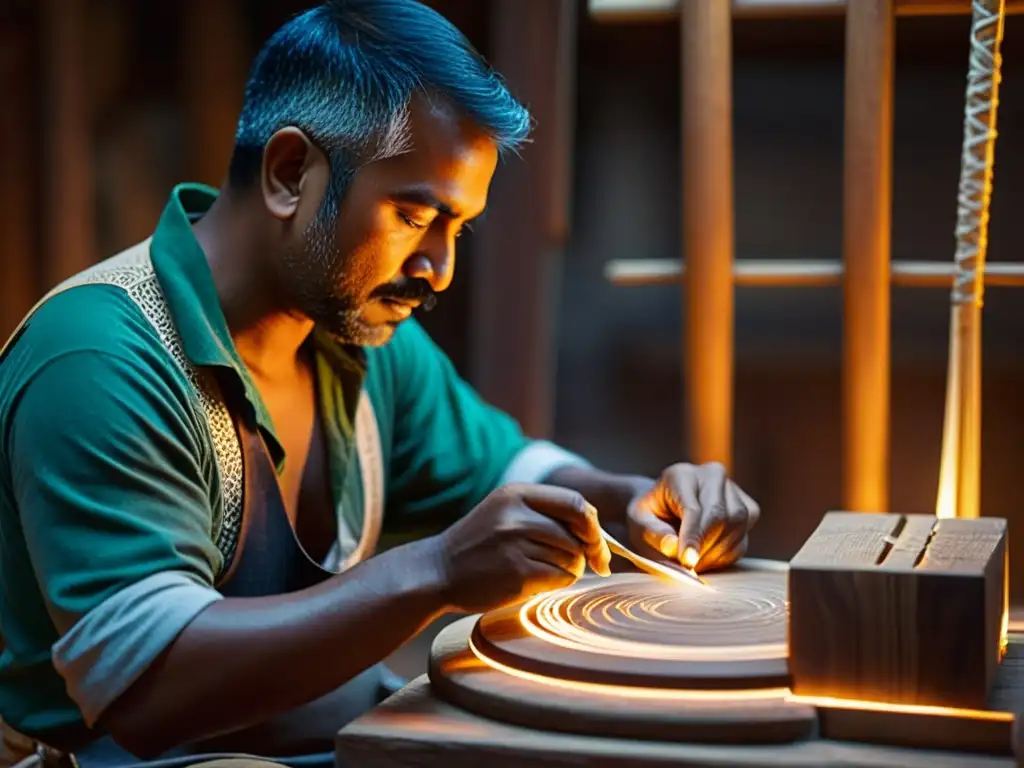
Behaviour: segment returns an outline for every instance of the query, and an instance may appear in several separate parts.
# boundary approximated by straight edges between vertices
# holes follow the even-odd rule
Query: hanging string
[[[956,304],[973,303],[980,308],[983,301],[983,277],[991,194],[999,84],[1001,80],[1001,55],[999,48],[1003,30],[1003,0],[974,0],[966,97],[963,146],[956,229],[955,271],[952,300]]]

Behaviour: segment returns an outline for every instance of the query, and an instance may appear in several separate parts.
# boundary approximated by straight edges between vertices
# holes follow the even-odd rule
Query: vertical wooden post
[[[577,54],[577,0],[559,0],[555,49],[552,136],[547,145],[547,160],[552,166],[552,179],[547,206],[549,212],[549,232],[554,244],[560,247],[565,245],[571,233],[573,186]]]
[[[687,277],[684,282],[685,338],[683,357],[689,451],[687,458],[695,462],[719,461],[729,467],[732,459],[734,293],[732,273],[734,256],[734,222],[732,128],[732,25],[730,0],[683,0],[681,18],[682,114],[682,146],[683,248]]]
[[[494,0],[491,6],[491,62],[505,78],[516,97],[530,108],[536,124],[532,143],[522,149],[521,158],[510,154],[500,166],[491,190],[487,220],[474,240],[479,255],[473,263],[471,302],[471,378],[483,397],[515,417],[530,436],[551,437],[553,427],[554,335],[554,293],[562,246],[568,228],[569,160],[571,153],[571,95],[575,62],[574,48],[577,0]]]
[[[234,136],[243,99],[248,66],[249,47],[246,41],[245,22],[237,0],[189,0],[183,7],[186,43],[182,48],[182,67],[186,86],[187,158],[190,179],[217,187],[225,178],[233,148]]]
[[[956,233],[957,241],[951,315],[951,330],[944,437],[936,513],[939,517],[980,517],[980,500],[982,393],[982,341],[981,326],[996,132],[999,84],[1001,77],[1001,48],[1005,15],[1005,0],[982,0],[973,4],[972,23]]]
[[[894,82],[894,0],[848,0],[846,27],[845,123],[844,154],[844,314],[843,415],[844,439],[843,506],[851,511],[885,511],[888,502],[890,383],[890,250],[893,100]]]
[[[31,94],[33,66],[30,25],[20,18],[0,19],[0,79],[4,84],[5,94],[0,115],[0,230],[3,244],[0,262],[0,346],[6,340],[36,299],[39,291],[34,266],[36,254],[33,230],[33,215],[36,205],[33,165],[34,118]]]
[[[43,126],[45,134],[43,227],[44,281],[46,289],[94,263],[96,244],[92,130],[88,100],[86,33],[87,6],[84,0],[43,0],[42,9],[44,85],[42,89],[45,101]]]

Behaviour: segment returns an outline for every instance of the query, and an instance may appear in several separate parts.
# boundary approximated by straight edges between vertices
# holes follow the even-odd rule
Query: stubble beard
[[[382,346],[391,338],[393,327],[369,325],[364,316],[365,299],[360,298],[348,269],[347,259],[337,249],[336,223],[326,216],[318,215],[305,229],[300,247],[287,250],[282,260],[283,270],[282,278],[294,305],[320,328],[333,336],[341,343],[366,347]]]

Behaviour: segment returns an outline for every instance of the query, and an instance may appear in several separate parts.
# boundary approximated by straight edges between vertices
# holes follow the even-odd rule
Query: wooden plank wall
[[[37,276],[32,255],[36,248],[36,229],[33,223],[36,176],[33,172],[34,138],[34,89],[32,79],[35,48],[32,30],[33,14],[12,4],[0,12],[0,80],[3,84],[3,102],[0,108],[0,339],[5,340],[29,308],[36,290]]]
[[[239,0],[187,0],[183,17],[185,39],[181,57],[185,97],[187,171],[189,179],[220,187],[227,171],[238,117],[243,102],[245,82],[250,58],[254,54],[238,31],[246,26]]]
[[[529,106],[536,122],[532,143],[503,163],[492,187],[487,217],[477,236],[477,260],[473,267],[470,340],[471,379],[484,397],[517,418],[528,433],[536,437],[552,437],[555,352],[554,308],[562,248],[568,233],[573,79],[575,30],[578,10],[576,0],[493,0],[491,7],[491,61],[503,75],[518,98]]]
[[[42,243],[44,288],[49,288],[94,263],[96,242],[93,153],[93,132],[90,118],[87,58],[89,54],[85,26],[88,12],[86,0],[45,0],[41,5],[42,55],[43,139],[44,143],[43,160]]]

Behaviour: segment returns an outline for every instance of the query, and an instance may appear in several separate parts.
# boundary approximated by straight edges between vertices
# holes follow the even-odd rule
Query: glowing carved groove
[[[472,632],[472,651],[483,663],[524,679],[621,695],[658,695],[710,701],[743,698],[780,699],[788,690],[786,627],[788,611],[785,572],[748,568],[711,575],[708,585],[664,581],[645,574],[619,574],[608,579],[589,580],[574,587],[540,595],[515,608],[496,611],[481,618]]]
[[[770,621],[785,609],[779,595],[734,586],[728,593],[708,593],[696,586],[665,584],[643,578],[623,584],[624,592],[600,594],[591,585],[540,595],[525,603],[518,616],[526,632],[546,642],[579,652],[670,661],[731,661],[775,658],[786,655],[786,643],[690,645],[671,643],[673,634],[683,623],[697,632],[714,626],[716,637],[729,635],[731,625],[741,629],[744,623]],[[710,600],[728,601],[735,613],[723,623],[723,616],[686,610]],[[632,637],[655,637],[655,641],[630,639]]]
[[[516,614],[523,633],[545,644],[579,654],[673,664],[739,662],[775,659],[788,653],[783,631],[788,610],[783,579],[752,575],[757,571],[747,571],[745,576],[715,575],[711,591],[696,585],[663,582],[643,574],[618,576],[536,596],[522,605]],[[589,695],[707,705],[711,707],[750,702],[774,701],[812,706],[1009,722],[1015,717],[1009,712],[895,704],[842,698],[795,696],[788,687],[777,686],[716,689],[613,684],[557,677],[519,668],[492,657],[469,637],[469,649],[479,662],[501,673],[545,687]],[[735,639],[750,635],[743,628],[759,627],[750,643],[736,643]]]

